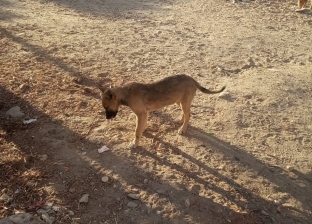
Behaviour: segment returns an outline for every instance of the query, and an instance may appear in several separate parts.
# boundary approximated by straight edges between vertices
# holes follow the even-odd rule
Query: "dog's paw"
[[[184,134],[183,129],[181,127],[178,131],[179,136],[180,135]]]
[[[130,148],[128,149],[133,149],[137,147],[134,142],[130,142],[128,146]]]

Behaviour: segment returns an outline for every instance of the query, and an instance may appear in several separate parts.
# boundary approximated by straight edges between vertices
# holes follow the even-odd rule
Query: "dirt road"
[[[42,208],[55,223],[116,223],[121,224],[180,223],[262,223],[305,224],[312,223],[312,142],[312,53],[311,49],[312,13],[309,9],[296,14],[296,1],[240,2],[209,0],[182,1],[178,0],[98,0],[88,1],[80,0],[62,1],[0,0],[0,194],[10,197],[0,200],[0,217],[4,218],[19,212],[35,215]],[[135,115],[124,106],[113,123],[106,122],[97,87],[99,84],[117,86],[133,81],[150,82],[175,74],[189,74],[208,89],[226,86],[226,92],[219,95],[205,95],[198,92],[193,103],[191,122],[186,135],[178,135],[180,108],[172,106],[150,113],[147,130],[142,139],[142,147],[130,150],[127,145],[134,137]],[[17,105],[26,116],[17,119],[7,116],[6,111]],[[78,203],[84,193],[89,195],[88,203]],[[26,125],[22,121],[34,118],[38,120]],[[104,145],[110,149],[105,152],[97,152]]]

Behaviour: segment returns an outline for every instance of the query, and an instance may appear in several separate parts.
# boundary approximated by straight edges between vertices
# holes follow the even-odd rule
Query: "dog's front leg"
[[[129,144],[130,149],[131,148],[134,148],[138,146],[139,146],[140,140],[142,136],[143,131],[146,126],[147,120],[147,112],[143,112],[139,114],[135,114],[137,115],[137,121],[136,126],[135,137],[134,141]]]

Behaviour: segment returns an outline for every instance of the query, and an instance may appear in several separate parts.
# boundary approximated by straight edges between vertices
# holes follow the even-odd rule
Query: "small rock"
[[[191,204],[189,199],[186,199],[185,204],[188,208],[189,208]]]
[[[102,153],[109,150],[109,148],[108,147],[104,145],[103,147],[102,145],[102,147],[98,149],[98,153]]]
[[[210,184],[207,184],[207,187],[211,189],[214,187]]]
[[[28,213],[19,213],[21,214],[17,214],[7,217],[9,218],[2,219],[0,223],[17,224],[25,223],[34,224],[42,224],[46,223],[38,218],[40,217],[35,217]]]
[[[30,119],[26,120],[23,121],[23,124],[29,124],[37,121],[37,120],[35,117],[34,119]]]
[[[140,197],[140,195],[138,194],[128,194],[129,197],[133,199],[138,200]]]
[[[225,165],[223,164],[221,165],[216,169],[223,170],[225,169]]]
[[[74,214],[74,212],[70,210],[69,209],[68,214],[71,216],[75,215]]]
[[[281,213],[282,209],[282,207],[283,206],[279,205],[276,207],[276,211],[280,213]]]
[[[156,214],[160,215],[161,213],[162,215],[162,211],[157,210]]]
[[[269,215],[266,211],[262,210],[261,209],[261,214],[266,216],[270,216]]]
[[[167,192],[164,190],[157,190],[155,191],[159,194],[165,194]]]
[[[233,98],[229,92],[225,91],[221,92],[218,96],[220,98],[226,100],[230,102],[232,102],[236,99],[234,98]]]
[[[83,196],[79,199],[79,203],[88,203],[89,198],[89,194],[86,194],[82,195]]]
[[[0,201],[8,203],[9,202],[13,199],[5,193],[0,197]]]
[[[139,192],[139,189],[137,188],[133,188],[132,191],[135,192]]]
[[[280,205],[280,201],[278,200],[274,200],[274,204],[276,205]]]
[[[144,184],[147,184],[148,183],[148,179],[144,179]]]
[[[46,224],[53,224],[53,223],[55,219],[54,217],[50,217],[46,211],[42,209],[38,209],[40,210],[37,210],[37,212],[40,216],[42,219],[43,220],[44,220]]]
[[[20,118],[24,116],[25,114],[20,111],[20,107],[18,106],[14,106],[16,107],[13,107],[6,112],[6,115],[8,115],[14,118]]]
[[[74,193],[76,189],[74,188],[76,187],[70,187],[69,190],[70,193]]]
[[[134,208],[138,207],[138,204],[135,203],[131,201],[129,203],[128,201],[127,207]]]
[[[48,157],[46,154],[42,154],[44,155],[38,155],[39,160],[44,161],[46,161]]]
[[[149,214],[151,212],[152,206],[148,203],[147,205],[146,203],[147,210],[147,214]]]
[[[19,87],[19,88],[22,92],[29,88],[29,85],[28,85],[24,83],[25,84],[21,84]]]
[[[107,176],[103,176],[101,179],[101,181],[106,183],[107,182],[109,181],[109,177]]]
[[[52,205],[52,210],[56,212],[60,211],[61,208],[59,206],[55,205],[53,207]]]
[[[294,171],[294,167],[292,166],[287,166],[287,168],[286,166],[287,170],[292,171]]]

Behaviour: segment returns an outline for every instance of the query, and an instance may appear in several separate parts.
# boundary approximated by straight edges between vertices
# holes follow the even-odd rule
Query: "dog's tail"
[[[216,94],[221,92],[226,88],[225,86],[223,87],[219,90],[210,90],[203,87],[196,81],[194,79],[197,88],[202,92],[208,94]]]

